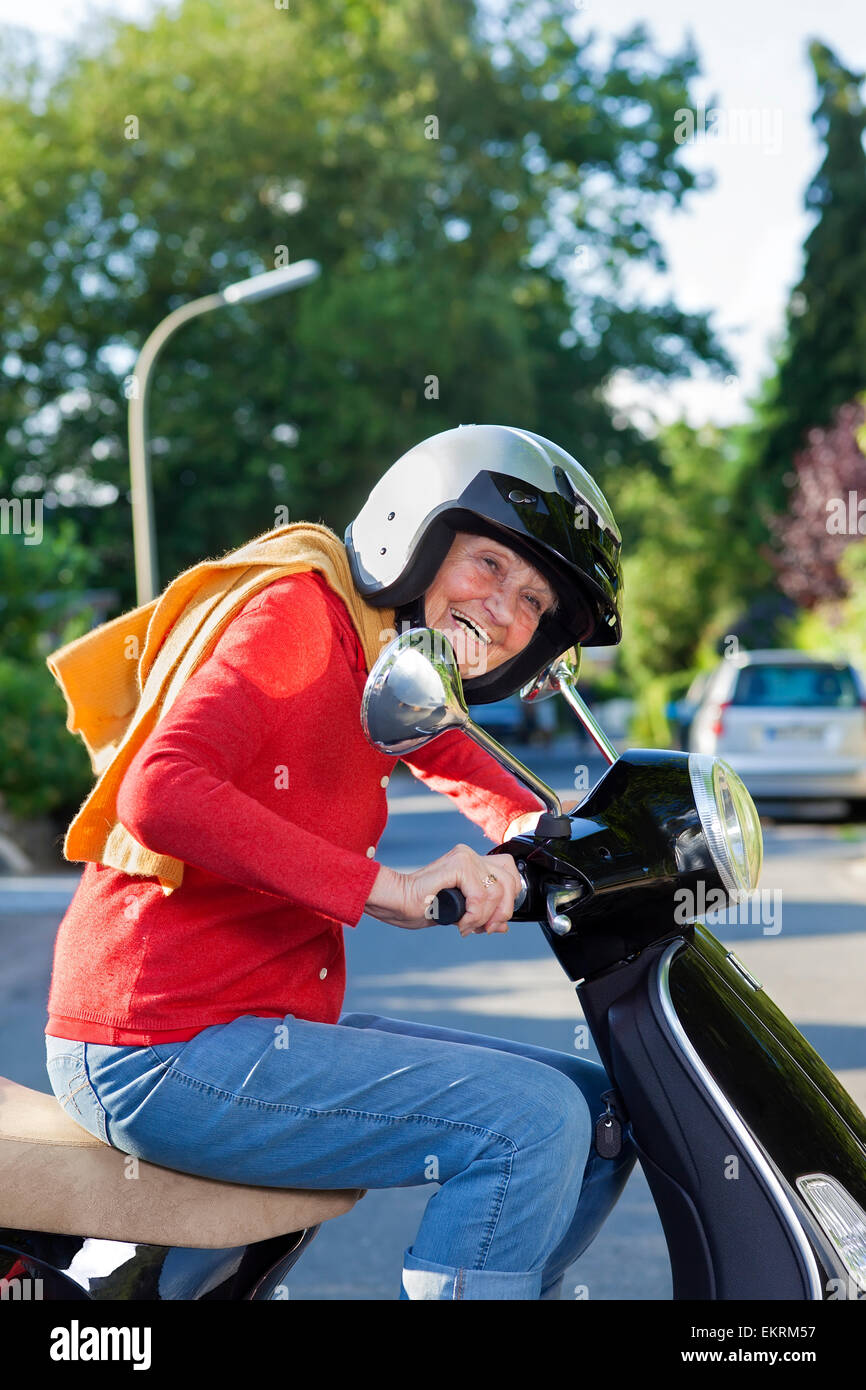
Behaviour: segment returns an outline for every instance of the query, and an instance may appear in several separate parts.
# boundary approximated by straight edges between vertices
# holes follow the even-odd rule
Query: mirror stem
[[[486,733],[484,729],[470,721],[464,728],[466,735],[495,757],[499,763],[507,765],[510,770],[542,800],[550,813],[557,817],[561,817],[563,813],[561,804],[555,792],[545,783],[520,762],[511,752]]]
[[[557,662],[552,666],[552,673],[559,683],[560,690],[580,722],[609,764],[613,764],[619,756],[616,749],[592,714],[573,684],[570,671],[565,663]]]

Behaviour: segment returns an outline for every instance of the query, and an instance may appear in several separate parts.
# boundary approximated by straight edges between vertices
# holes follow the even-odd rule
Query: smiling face
[[[462,678],[490,672],[522,651],[534,636],[541,616],[556,606],[556,594],[541,573],[501,542],[459,531],[425,595],[426,625],[443,632],[452,644]]]

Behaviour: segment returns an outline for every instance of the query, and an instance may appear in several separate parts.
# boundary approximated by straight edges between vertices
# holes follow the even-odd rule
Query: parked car
[[[683,697],[668,703],[665,713],[671,728],[675,744],[680,749],[688,749],[692,722],[707,688],[712,672],[702,671],[695,676]]]
[[[796,650],[755,650],[724,659],[711,677],[691,726],[689,750],[717,755],[729,762],[755,798],[842,799],[850,803],[866,799],[866,689],[858,671],[846,662],[823,660]]]

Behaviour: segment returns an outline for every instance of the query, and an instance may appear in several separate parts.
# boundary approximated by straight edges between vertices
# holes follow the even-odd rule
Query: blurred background
[[[149,334],[175,309],[249,277],[314,258],[321,275],[292,294],[223,307],[181,326],[161,352],[150,381],[150,445],[160,588],[183,569],[291,520],[324,521],[340,535],[382,472],[419,439],[461,423],[514,423],[552,438],[580,459],[605,489],[624,536],[624,641],[585,655],[581,687],[615,743],[719,750],[769,802],[764,881],[785,891],[785,932],[742,953],[864,1105],[866,1101],[866,1029],[863,1017],[866,755],[866,118],[866,29],[856,0],[739,0],[699,11],[686,0],[321,0],[116,0],[106,3],[0,0],[0,881],[6,968],[0,1070],[47,1091],[40,1037],[53,931],[78,875],[61,857],[62,836],[93,778],[44,657],[58,645],[137,604],[127,423],[136,358]],[[461,941],[449,966],[441,939],[409,943],[349,932],[356,974],[346,1003],[571,1048],[575,1002],[545,950],[527,935]],[[307,1297],[395,1296],[393,1267],[422,1197],[416,1189],[378,1208],[376,1192],[312,1246]],[[565,706],[509,701],[478,714],[565,795],[589,786],[602,769]],[[666,1262],[654,1211],[639,1177],[590,1274],[595,1297],[665,1297]],[[473,830],[408,777],[395,780],[383,856],[398,868],[424,862]],[[336,1240],[356,1222],[372,1274],[347,1282]],[[620,1252],[640,1253],[624,1275]],[[804,823],[783,822],[802,802]]]

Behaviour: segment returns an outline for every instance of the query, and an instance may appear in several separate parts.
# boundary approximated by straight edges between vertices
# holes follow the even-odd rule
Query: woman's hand
[[[460,888],[466,900],[466,911],[458,924],[459,934],[505,932],[514,911],[514,902],[522,887],[515,862],[509,855],[481,856],[466,845],[459,844],[439,859],[413,873],[405,874],[382,866],[364,910],[379,919],[409,930],[431,926],[436,919],[429,915],[436,894],[443,889]]]
[[[518,835],[530,834],[534,832],[539,816],[545,813],[541,811],[525,812],[510,822],[503,837],[503,843]],[[568,814],[580,804],[580,800],[571,800],[562,803],[563,813]]]

